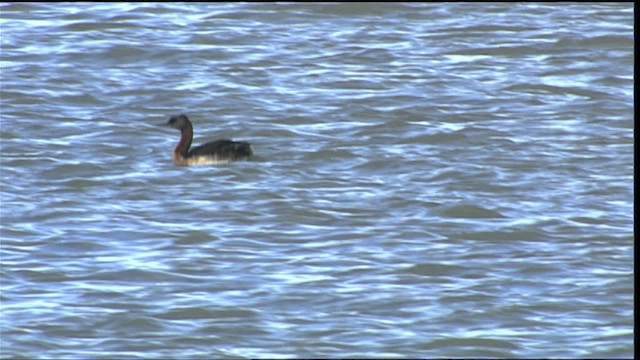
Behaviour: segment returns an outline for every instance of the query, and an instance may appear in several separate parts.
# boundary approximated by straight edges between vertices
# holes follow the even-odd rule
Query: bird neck
[[[177,153],[183,156],[186,156],[188,152],[192,142],[193,136],[193,130],[192,126],[187,126],[181,130],[181,138],[178,144],[174,150],[174,153]]]

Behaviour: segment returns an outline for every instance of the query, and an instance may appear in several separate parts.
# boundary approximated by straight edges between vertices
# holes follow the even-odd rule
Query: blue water
[[[0,358],[93,358],[364,357],[633,358],[633,102],[633,3],[568,4],[538,3],[315,3],[148,4],[144,3],[7,3],[0,5]],[[196,145],[221,137],[252,142],[257,156],[253,160],[216,166],[176,167],[170,157],[180,133],[164,125],[170,116],[186,112],[194,123]]]

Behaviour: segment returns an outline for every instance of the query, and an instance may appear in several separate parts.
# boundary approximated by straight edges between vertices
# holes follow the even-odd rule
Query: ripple
[[[0,207],[3,357],[128,357],[425,357],[630,357],[633,352],[633,200],[633,7],[626,4],[576,4],[560,7],[543,4],[449,4],[211,4],[6,4],[2,8]],[[163,126],[168,116],[186,111],[195,120],[197,144],[221,137],[251,140],[257,150],[255,160],[208,167],[174,167],[170,155],[179,135]]]

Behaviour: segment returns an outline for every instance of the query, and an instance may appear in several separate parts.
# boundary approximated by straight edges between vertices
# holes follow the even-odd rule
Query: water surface
[[[83,4],[8,3],[0,5],[1,185],[1,357],[50,358],[398,357],[526,357],[633,358],[633,4],[467,4],[385,3]],[[180,134],[164,125],[171,114],[187,113],[195,124],[195,145],[221,137],[252,141],[257,156],[252,161],[205,167],[175,167],[170,156]]]

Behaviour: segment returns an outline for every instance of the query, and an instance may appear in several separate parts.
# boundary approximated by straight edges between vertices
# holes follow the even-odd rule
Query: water
[[[312,4],[235,3],[229,4],[75,4],[9,3],[0,5],[1,57],[1,357],[39,358],[410,357],[578,357],[633,358],[633,4],[468,4],[464,3]],[[252,141],[257,155],[253,161],[202,167],[175,167],[170,160],[179,132],[164,126],[169,116],[186,112],[194,122],[196,144],[222,137]]]

